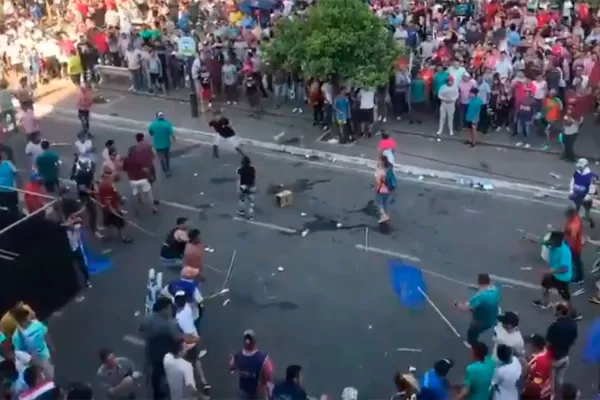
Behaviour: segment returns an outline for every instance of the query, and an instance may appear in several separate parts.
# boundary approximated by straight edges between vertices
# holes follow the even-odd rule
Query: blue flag
[[[104,255],[95,253],[91,250],[90,246],[86,244],[85,235],[82,231],[82,240],[80,240],[80,246],[82,250],[83,257],[87,267],[90,275],[97,275],[104,272],[112,267],[112,262],[110,258]]]
[[[425,294],[427,294],[427,287],[421,270],[415,266],[407,264],[400,260],[392,260],[388,262],[391,283],[394,290],[398,296],[401,304],[412,309],[419,308],[425,304]]]
[[[597,364],[600,360],[600,318],[596,318],[593,322],[589,328],[583,353],[583,360],[591,364]]]

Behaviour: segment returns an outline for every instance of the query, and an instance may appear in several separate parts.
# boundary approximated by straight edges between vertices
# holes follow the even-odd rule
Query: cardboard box
[[[278,206],[282,208],[291,206],[293,202],[293,193],[289,190],[284,190],[276,194],[276,202]]]

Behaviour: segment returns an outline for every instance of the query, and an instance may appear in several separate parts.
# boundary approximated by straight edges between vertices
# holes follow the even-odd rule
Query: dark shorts
[[[477,123],[476,122],[466,121],[465,124],[466,127],[470,129],[476,127],[477,127]]]
[[[371,109],[361,109],[359,110],[359,114],[360,122],[363,123],[373,123],[374,113],[373,108],[369,108]]]
[[[115,227],[113,228],[121,229],[125,227],[125,221],[122,217],[111,212],[109,210],[103,209],[103,217],[104,225],[107,227]]]
[[[543,288],[548,290],[551,289],[556,289],[559,294],[564,301],[569,301],[571,297],[569,290],[569,282],[562,281],[558,279],[552,274],[546,274],[542,280],[541,284]]]

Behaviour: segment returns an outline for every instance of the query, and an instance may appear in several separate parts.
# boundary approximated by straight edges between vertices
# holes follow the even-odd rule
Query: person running
[[[480,335],[489,329],[493,328],[496,324],[499,312],[500,294],[498,286],[492,283],[489,274],[478,274],[477,280],[478,290],[468,301],[455,303],[456,307],[463,311],[470,311],[472,315],[472,319],[467,332],[467,342],[472,345],[478,341]]]
[[[564,233],[560,231],[552,231],[544,245],[549,249],[549,267],[543,270],[544,274],[541,282],[542,290],[542,298],[531,303],[546,310],[551,307],[549,300],[549,290],[554,288],[573,312],[573,318],[578,320],[582,318],[581,314],[577,313],[572,306],[569,285],[573,276],[573,267],[571,251],[568,245],[564,240]]]
[[[93,105],[94,98],[93,97],[93,92],[90,84],[87,82],[81,85],[79,94],[77,102],[78,117],[81,123],[82,128],[82,132],[88,134],[90,126],[90,112]]]
[[[151,175],[150,170],[142,164],[136,154],[135,146],[130,146],[127,157],[123,161],[123,169],[128,176],[133,197],[137,200],[135,208],[137,214],[143,206],[147,206],[151,209],[153,214],[157,214],[158,210],[155,205],[151,184],[149,179]]]
[[[156,118],[149,126],[148,131],[153,140],[153,146],[158,156],[161,168],[167,178],[171,176],[170,161],[170,152],[172,144],[174,143],[176,139],[173,125],[165,117],[164,112],[156,112]]]
[[[393,166],[385,155],[381,155],[378,163],[378,167],[375,173],[376,184],[375,189],[377,201],[379,207],[380,215],[379,224],[385,223],[390,220],[388,209],[392,199],[392,194],[396,186],[397,182]]]
[[[591,228],[595,228],[595,222],[591,216],[592,202],[596,189],[597,175],[590,170],[588,160],[584,158],[578,159],[575,167],[575,171],[570,182],[569,199],[573,202],[578,213],[582,206],[585,212],[585,217],[589,222]]]
[[[239,386],[240,394],[245,398],[250,398],[255,399],[266,398],[270,391],[271,383],[273,379],[273,365],[267,353],[260,351],[257,346],[257,338],[256,333],[252,330],[246,330],[243,335],[243,347],[236,354],[231,356],[229,362],[229,368],[231,372],[238,372],[239,376]]]
[[[131,239],[125,235],[124,230],[126,224],[122,207],[123,205],[122,198],[114,187],[114,183],[111,169],[105,168],[103,171],[98,187],[98,198],[103,210],[103,216],[104,226],[107,228],[114,228],[121,240],[125,243],[130,243]]]
[[[214,111],[213,118],[209,123],[209,127],[210,125],[218,135],[215,137],[215,141],[213,145],[213,158],[219,158],[219,149],[225,148],[231,151],[235,150],[244,157],[244,154],[241,149],[234,130],[230,125],[230,121],[218,111]]]
[[[188,219],[184,217],[178,217],[176,220],[176,224],[174,228],[169,231],[161,247],[160,256],[163,266],[167,268],[182,268],[182,260],[187,243],[189,240],[187,223]]]
[[[583,249],[584,238],[583,227],[583,223],[579,214],[574,207],[569,207],[565,212],[565,216],[566,218],[563,231],[565,241],[568,245],[571,251],[573,268],[573,277],[572,282],[577,285],[583,284],[584,280],[584,273],[583,264],[581,256]],[[584,293],[584,289],[581,287],[573,293],[573,296],[577,296]]]
[[[241,162],[241,166],[237,169],[239,194],[239,205],[237,214],[242,217],[252,220],[254,216],[254,212],[256,192],[256,170],[251,164],[249,157],[243,155]]]

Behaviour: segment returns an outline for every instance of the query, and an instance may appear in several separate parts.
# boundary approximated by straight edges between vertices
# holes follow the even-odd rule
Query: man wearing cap
[[[230,357],[229,365],[230,371],[237,371],[239,375],[239,388],[244,399],[264,399],[268,398],[273,376],[273,365],[268,355],[258,350],[256,342],[256,333],[252,330],[245,330],[243,337],[243,348],[234,355]]]
[[[149,126],[148,131],[153,141],[153,146],[159,158],[161,168],[167,178],[171,176],[170,165],[170,150],[172,145],[175,140],[174,127],[165,117],[163,112],[156,112],[156,118]]]
[[[428,400],[444,400],[450,398],[450,385],[447,378],[447,375],[454,365],[453,361],[449,359],[442,359],[435,362],[434,366],[423,375],[420,382],[420,390],[419,397]]]
[[[585,213],[585,217],[589,222],[591,228],[595,228],[595,223],[591,216],[591,210],[593,203],[593,198],[596,191],[596,183],[598,179],[597,175],[590,170],[588,160],[584,158],[578,159],[575,167],[575,171],[570,182],[570,189],[569,198],[574,204],[578,212],[583,206]]]
[[[530,348],[531,357],[528,361],[524,374],[523,389],[521,395],[522,400],[550,400],[552,397],[552,358],[550,353],[546,346],[546,342],[543,336],[539,334],[532,334],[527,340],[528,347]]]
[[[494,343],[494,351],[493,356],[496,357],[496,350],[499,345],[505,345],[511,348],[515,356],[520,359],[524,358],[525,354],[524,340],[518,327],[519,323],[519,316],[514,312],[508,311],[498,316],[498,324],[494,329],[494,335],[493,339]]]

